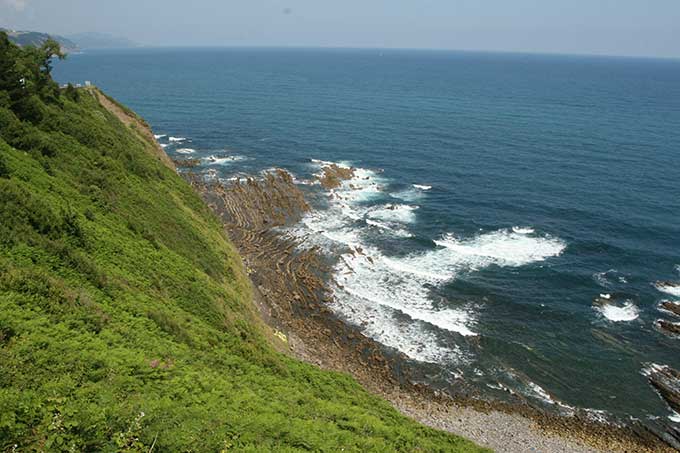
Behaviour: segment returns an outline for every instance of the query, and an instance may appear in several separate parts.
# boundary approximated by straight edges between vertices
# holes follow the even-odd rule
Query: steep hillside
[[[280,354],[271,347],[251,302],[251,288],[240,261],[217,219],[160,154],[142,120],[119,104],[121,115],[113,115],[101,102],[115,103],[94,90],[56,89],[49,77],[50,48],[28,54],[14,46],[0,32],[0,451],[424,451],[482,451],[463,439],[417,425],[374,396],[369,395],[348,376],[321,371]]]

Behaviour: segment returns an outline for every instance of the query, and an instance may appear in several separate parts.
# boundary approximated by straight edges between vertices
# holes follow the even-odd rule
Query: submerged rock
[[[657,327],[664,333],[669,335],[680,336],[680,323],[675,323],[660,319],[656,323]]]
[[[339,187],[344,180],[348,180],[354,177],[355,172],[354,168],[340,166],[336,164],[331,164],[324,167],[322,175],[317,178],[324,189],[333,189]]]
[[[680,412],[680,372],[668,366],[652,364],[645,372],[648,378],[649,382],[673,411]]]
[[[673,295],[680,296],[680,282],[674,281],[658,281],[653,284],[660,291],[669,294]]]
[[[677,316],[680,316],[680,302],[675,301],[671,301],[665,300],[667,301],[662,301],[659,305],[659,309],[662,311],[668,312]]]

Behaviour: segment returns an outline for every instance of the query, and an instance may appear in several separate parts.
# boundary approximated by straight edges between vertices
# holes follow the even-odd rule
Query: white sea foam
[[[168,147],[169,146],[171,145],[168,144],[160,144],[160,146],[164,149]]]
[[[196,150],[189,148],[179,148],[181,149],[177,149],[176,152],[182,154],[192,154],[196,152]]]
[[[511,229],[514,233],[527,235],[528,234],[532,234],[536,231],[534,229],[530,227],[525,227],[515,226]]]
[[[388,194],[393,198],[405,201],[411,203],[416,202],[420,200],[424,197],[425,193],[422,191],[412,188]]]
[[[605,288],[609,288],[617,284],[627,284],[628,281],[625,275],[621,274],[618,270],[614,269],[610,269],[603,272],[594,273],[592,277],[599,285]]]
[[[371,226],[372,226],[385,230],[390,230],[391,228],[387,225],[384,223],[376,221],[370,219],[366,219],[366,223]]]
[[[207,165],[229,165],[234,162],[241,161],[246,159],[245,157],[236,155],[226,156],[218,156],[212,155],[202,159]]]
[[[210,169],[208,170],[202,174],[204,179],[207,181],[212,181],[218,179],[218,177],[217,173],[214,169]]]
[[[495,264],[500,266],[517,267],[536,262],[543,261],[550,257],[558,256],[565,250],[566,245],[562,240],[548,236],[542,237],[532,237],[505,230],[500,230],[490,233],[486,233],[470,239],[458,239],[452,234],[445,235],[442,239],[434,241],[441,249],[432,253],[436,259],[452,265],[460,265],[473,270]]]
[[[539,385],[533,382],[529,382],[528,387],[532,394],[547,403],[551,404],[555,404],[555,402],[551,396]]]
[[[639,317],[639,308],[633,304],[632,301],[626,300],[621,306],[608,303],[596,306],[595,309],[601,313],[604,317],[613,322],[628,322],[633,321]]]
[[[669,420],[670,420],[675,423],[680,423],[680,414],[677,414],[679,413],[673,411],[671,415],[668,416]]]
[[[364,255],[358,254],[352,255],[342,262],[337,274],[338,282],[346,292],[364,300],[364,303],[384,305],[408,315],[414,319],[429,323],[440,328],[465,335],[475,335],[469,326],[475,322],[469,309],[438,309],[434,307],[427,284],[440,284],[453,278],[460,272],[467,270],[471,267],[479,267],[495,263],[504,265],[515,266],[546,258],[560,253],[563,248],[563,243],[554,243],[549,251],[536,252],[536,248],[541,249],[546,238],[534,238],[529,251],[525,250],[522,256],[513,258],[503,255],[490,256],[483,250],[474,253],[470,251],[479,239],[472,240],[463,253],[459,253],[459,248],[452,249],[445,247],[428,252],[404,257],[386,257],[379,251],[370,247],[363,246]],[[522,249],[510,249],[509,252],[516,253]],[[490,233],[498,238],[506,239],[496,233]],[[501,248],[503,241],[495,244]]]
[[[495,384],[490,384],[486,383],[487,387],[494,389],[499,390],[506,392],[510,394],[515,394],[516,392],[499,382]]]
[[[407,315],[414,320],[425,322],[445,330],[467,336],[476,335],[468,326],[471,320],[471,314],[465,310],[447,308],[443,309],[435,309],[430,299],[428,289],[416,278],[409,274],[402,273],[389,266],[380,252],[372,248],[363,248],[362,254],[357,253],[344,255],[336,270],[336,280],[344,292],[349,295],[357,302],[362,305],[383,306]]]
[[[340,166],[344,166],[343,164],[327,161],[325,161],[317,159],[310,159],[310,163],[318,167],[334,165],[334,164]],[[348,168],[348,165],[344,167]]]
[[[611,424],[608,417],[609,413],[603,410],[591,409],[587,408],[582,410],[585,412],[587,418],[592,421],[602,424]]]
[[[662,292],[675,296],[680,297],[680,283],[674,282],[657,282],[653,285],[657,288],[656,289]]]
[[[539,399],[548,404],[556,406],[570,414],[574,413],[575,409],[574,407],[553,398],[544,388],[537,384],[533,382],[528,382],[527,386],[529,395]],[[601,411],[596,411],[592,410],[595,412],[599,412]]]
[[[433,363],[459,363],[468,359],[458,346],[441,340],[436,333],[427,328],[420,322],[407,319],[399,319],[399,312],[381,304],[368,304],[348,294],[336,294],[332,308],[343,315],[350,322],[360,327],[364,334],[387,346],[398,350],[414,360]],[[339,288],[336,292],[342,292]]]
[[[174,137],[170,136],[169,139],[170,142],[182,142],[187,140],[186,138],[182,137]]]
[[[359,233],[356,229],[349,225],[346,218],[342,215],[334,215],[330,212],[318,211],[313,211],[305,216],[301,221],[307,228],[313,232],[318,233],[318,236],[310,239],[317,245],[328,246],[328,244],[318,242],[319,236],[332,242],[347,245],[359,245]],[[335,213],[341,213],[342,209],[335,209]]]
[[[290,229],[290,234],[306,238],[305,246],[318,245],[332,253],[341,253],[334,271],[335,297],[331,307],[341,316],[361,327],[365,334],[386,345],[396,348],[413,359],[427,362],[462,361],[465,355],[450,337],[451,333],[475,337],[476,307],[464,301],[455,303],[433,297],[433,288],[455,278],[459,273],[494,264],[505,266],[519,266],[559,255],[566,246],[561,240],[547,236],[530,236],[505,230],[488,233],[468,239],[457,239],[450,235],[441,238],[434,249],[405,256],[385,256],[381,250],[367,242],[368,235],[411,236],[407,229],[416,219],[418,206],[402,204],[388,204],[369,206],[366,202],[384,194],[384,188],[390,183],[378,171],[354,167],[354,177],[328,192],[328,209],[309,212],[301,222],[302,228]],[[312,161],[311,165],[320,168],[333,164],[325,161]],[[350,167],[349,163],[340,162],[339,166]]]
[[[653,363],[649,363],[644,367],[642,368],[641,373],[643,375],[647,377],[651,376],[652,373],[658,372],[666,370],[669,366]]]
[[[418,209],[418,206],[403,205],[387,204],[372,209],[367,214],[369,218],[391,222],[410,223],[414,223],[416,219],[415,211]]]
[[[414,236],[408,231],[406,229],[394,227],[385,223],[373,220],[367,218],[365,221],[367,225],[377,228],[384,232],[388,232],[390,235],[400,237],[409,238]]]
[[[154,136],[156,140],[166,137],[166,134],[155,134]]]
[[[390,193],[390,196],[404,201],[411,202],[415,202],[425,197],[427,191],[431,189],[431,186],[420,185],[416,184],[412,184],[410,188],[392,193]]]

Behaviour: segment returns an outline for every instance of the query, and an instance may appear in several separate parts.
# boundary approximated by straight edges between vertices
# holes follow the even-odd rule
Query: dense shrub
[[[6,161],[6,157],[1,154],[0,155],[0,178],[8,178],[10,174],[10,171],[8,165]]]

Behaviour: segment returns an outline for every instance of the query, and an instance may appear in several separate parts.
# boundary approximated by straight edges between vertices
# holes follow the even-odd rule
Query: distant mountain
[[[86,33],[82,33],[70,35],[67,37],[74,42],[82,49],[101,49],[124,48],[139,47],[139,44],[127,39],[103,33],[88,32]]]
[[[30,31],[19,31],[0,28],[0,31],[3,31],[7,33],[11,41],[20,46],[40,46],[50,37],[56,40],[61,46],[63,51],[67,53],[71,53],[80,51],[79,46],[71,40],[61,36],[38,32]]]

